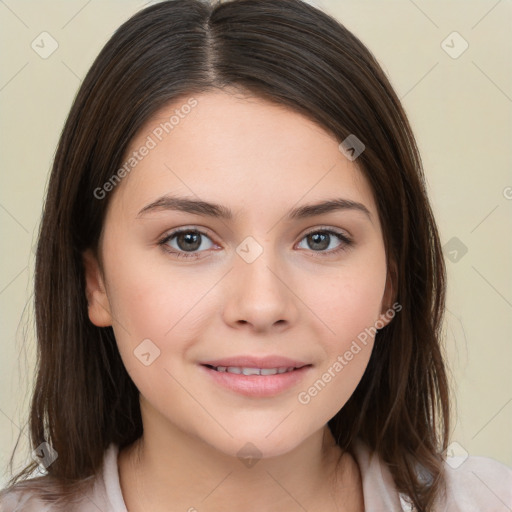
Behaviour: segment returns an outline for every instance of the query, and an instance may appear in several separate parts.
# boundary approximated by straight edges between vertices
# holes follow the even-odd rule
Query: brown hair
[[[233,86],[303,114],[342,141],[352,133],[367,147],[356,161],[373,189],[381,222],[390,277],[402,312],[379,332],[369,364],[354,394],[328,424],[341,450],[351,451],[357,436],[388,463],[399,491],[407,495],[419,511],[430,511],[443,483],[443,454],[446,450],[449,430],[448,386],[440,345],[445,296],[445,269],[438,232],[427,196],[420,155],[406,115],[383,70],[368,49],[335,18],[299,0],[235,0],[211,5],[207,0],[178,0],[162,2],[140,11],[118,29],[99,54],[78,91],[60,139],[48,187],[36,256],[35,299],[38,353],[37,376],[32,397],[29,425],[32,448],[46,441],[59,453],[39,487],[47,502],[71,496],[100,469],[106,447],[115,442],[121,449],[142,436],[142,424],[137,389],[123,366],[111,327],[98,328],[88,320],[82,253],[89,248],[96,250],[109,198],[96,200],[94,191],[110,179],[121,164],[128,145],[143,124],[162,107],[176,98]],[[35,487],[40,479],[26,480],[37,466],[34,461],[8,483]]]

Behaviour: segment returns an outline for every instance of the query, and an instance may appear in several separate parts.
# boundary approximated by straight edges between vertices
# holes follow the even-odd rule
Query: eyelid
[[[352,241],[352,236],[347,230],[327,225],[320,225],[313,228],[309,229],[303,234],[301,239],[309,234],[321,231],[332,232],[342,236],[348,240]]]
[[[209,238],[212,239],[213,235],[211,234],[211,230],[202,226],[196,225],[185,225],[179,227],[173,228],[166,231],[161,235],[157,238],[161,241],[163,239],[167,239],[182,232],[187,232],[191,231],[200,233]]]

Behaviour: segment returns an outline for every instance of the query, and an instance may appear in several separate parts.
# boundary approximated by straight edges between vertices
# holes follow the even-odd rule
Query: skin
[[[338,148],[340,141],[303,115],[257,98],[225,90],[195,95],[198,104],[117,186],[111,194],[99,246],[99,260],[88,250],[84,255],[90,321],[99,326],[113,326],[121,357],[139,392],[144,431],[143,437],[118,455],[122,492],[130,512],[151,511],[178,510],[216,511],[241,509],[251,511],[316,510],[363,511],[360,471],[351,455],[341,452],[325,424],[341,409],[357,387],[367,365],[374,341],[371,336],[366,346],[306,405],[298,402],[298,394],[308,389],[351,345],[358,335],[380,319],[385,324],[391,320],[384,314],[392,303],[381,227],[371,187],[354,162],[348,160]],[[242,354],[286,356],[313,364],[305,379],[291,389],[269,398],[247,397],[221,387],[200,371],[199,361]],[[166,193],[223,204],[235,212],[235,219],[227,220],[159,208],[140,216],[140,210]],[[157,243],[174,229],[182,227],[206,231],[199,249],[193,249],[198,258],[177,258]],[[289,221],[284,217],[291,208],[338,197],[360,202],[369,210],[371,218],[356,210],[341,210]],[[141,129],[130,145],[127,155],[143,145],[151,131],[187,101],[187,97],[165,107]],[[329,228],[352,238],[353,244],[336,253],[332,252],[345,244],[332,234],[321,248],[305,236]],[[237,246],[250,235],[264,250],[251,264],[237,254]],[[143,339],[150,339],[161,353],[148,367],[133,354]],[[261,457],[251,468],[243,464],[236,454],[248,441],[257,447]],[[171,250],[184,252],[191,245],[176,238],[166,244]]]

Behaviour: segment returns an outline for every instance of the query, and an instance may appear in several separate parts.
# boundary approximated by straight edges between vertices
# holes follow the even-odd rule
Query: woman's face
[[[126,168],[97,194],[110,201],[99,246],[103,275],[90,253],[85,254],[90,321],[100,326],[112,325],[123,362],[140,393],[145,429],[156,424],[186,432],[231,456],[251,442],[263,457],[284,454],[324,427],[352,395],[366,368],[373,346],[375,330],[390,321],[385,250],[375,202],[369,185],[356,165],[339,150],[339,141],[300,114],[258,99],[217,92],[187,97],[161,110],[134,138],[126,155]]]

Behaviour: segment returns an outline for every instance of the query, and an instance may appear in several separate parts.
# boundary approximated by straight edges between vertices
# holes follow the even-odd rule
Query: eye
[[[207,249],[211,249],[214,245],[209,236],[201,230],[188,228],[183,228],[174,231],[168,234],[161,240],[157,243],[167,252],[179,258],[198,258],[200,253]],[[320,256],[329,256],[334,255],[341,251],[346,250],[353,245],[353,241],[342,233],[331,229],[317,229],[306,234],[303,238],[311,250],[317,253],[321,253]],[[334,248],[330,247],[333,241],[338,240],[338,245]],[[209,240],[211,245],[204,247],[204,239]]]
[[[342,233],[331,229],[324,229],[318,230],[312,231],[305,235],[305,237],[301,240],[306,240],[307,245],[315,252],[325,253],[325,256],[334,255],[341,251],[346,250],[353,244],[352,240]],[[326,251],[331,245],[331,242],[337,239],[338,245],[330,250]],[[324,254],[320,255],[324,257]]]
[[[205,247],[203,242],[205,237],[213,244],[208,236],[202,231],[195,229],[179,229],[181,230],[176,230],[165,236],[159,243],[166,251],[178,257],[187,258],[197,258],[198,256],[197,251],[200,249],[204,250],[212,247]],[[178,246],[176,247],[172,244],[174,243]]]

